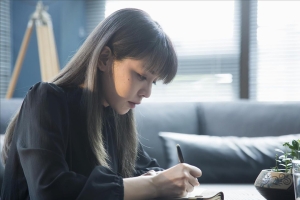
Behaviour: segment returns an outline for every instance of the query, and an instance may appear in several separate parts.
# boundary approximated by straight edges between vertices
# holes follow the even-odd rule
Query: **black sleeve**
[[[151,170],[158,171],[162,171],[165,169],[160,168],[160,167],[157,161],[149,156],[146,151],[145,152],[140,142],[139,144],[138,149],[138,158],[137,158],[135,170],[136,170],[135,175],[135,176],[139,176]]]
[[[23,103],[15,130],[18,134],[17,144],[17,148],[21,164],[27,181],[30,198],[42,200],[47,199],[65,199],[95,199],[112,200],[123,199],[124,195],[123,179],[115,174],[110,170],[104,167],[100,166],[95,167],[90,176],[86,177],[80,174],[70,171],[67,163],[65,159],[68,139],[68,109],[67,102],[64,91],[59,87],[53,84],[47,83],[38,83],[29,91]]]

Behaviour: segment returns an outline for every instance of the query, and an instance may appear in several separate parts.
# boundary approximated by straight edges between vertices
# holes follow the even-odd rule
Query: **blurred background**
[[[133,1],[89,0],[51,0],[43,1],[52,20],[55,41],[60,67],[63,68],[68,61],[84,41],[93,28],[107,16],[116,10],[127,7],[133,7],[145,10],[158,22],[173,41],[179,60],[179,69],[174,81],[168,85],[158,84],[153,86],[151,98],[145,100],[145,102],[204,101],[232,101],[242,99],[247,99],[257,101],[300,101],[300,1],[265,1],[261,0],[211,1]],[[31,14],[36,10],[37,0],[0,0],[0,84],[0,92],[1,98],[5,97],[10,79]],[[41,75],[36,30],[34,29],[31,36],[13,97],[24,97],[31,86],[37,82],[41,81]]]

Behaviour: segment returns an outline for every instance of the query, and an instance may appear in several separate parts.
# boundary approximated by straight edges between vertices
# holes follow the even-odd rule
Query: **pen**
[[[175,145],[177,146],[177,150],[178,158],[180,163],[184,163],[184,160],[181,149],[179,144]]]

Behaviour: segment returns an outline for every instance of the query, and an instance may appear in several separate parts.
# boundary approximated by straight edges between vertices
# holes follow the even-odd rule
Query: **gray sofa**
[[[198,180],[203,183],[253,183],[260,170],[264,168],[269,168],[275,165],[275,148],[282,148],[282,143],[294,139],[300,139],[300,125],[300,102],[288,103],[255,102],[249,101],[235,101],[233,102],[201,102],[193,103],[189,102],[185,103],[145,103],[138,106],[135,110],[139,138],[144,148],[150,156],[156,158],[163,168],[167,168],[177,163],[176,150],[176,144],[179,143],[182,147],[184,156],[187,163],[200,167],[203,172],[203,176]],[[0,134],[4,133],[10,118],[22,103],[22,99],[1,99],[1,111]],[[0,181],[2,181],[3,169],[0,169]]]
[[[137,128],[140,135],[140,140],[146,150],[152,157],[156,158],[163,168],[168,168],[178,163],[178,159],[176,153],[176,143],[180,144],[182,148],[183,154],[187,163],[200,167],[204,175],[199,179],[200,183],[253,183],[261,170],[270,168],[275,166],[275,147],[284,150],[282,144],[285,142],[290,142],[295,139],[300,139],[300,106],[300,102],[288,103],[254,102],[256,101],[235,101],[233,102],[164,103],[144,103],[136,108],[136,112]]]

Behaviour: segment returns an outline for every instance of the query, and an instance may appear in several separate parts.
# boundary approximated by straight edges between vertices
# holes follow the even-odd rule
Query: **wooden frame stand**
[[[35,23],[37,34],[38,45],[40,66],[41,72],[41,77],[43,82],[47,82],[51,80],[55,75],[59,73],[60,69],[57,55],[52,25],[51,19],[50,15],[46,11],[46,10],[41,1],[39,1],[36,7],[36,11],[32,15],[28,23],[27,29],[24,36],[17,59],[14,69],[7,92],[6,98],[11,98],[13,95],[17,81],[28,45],[33,28]]]

